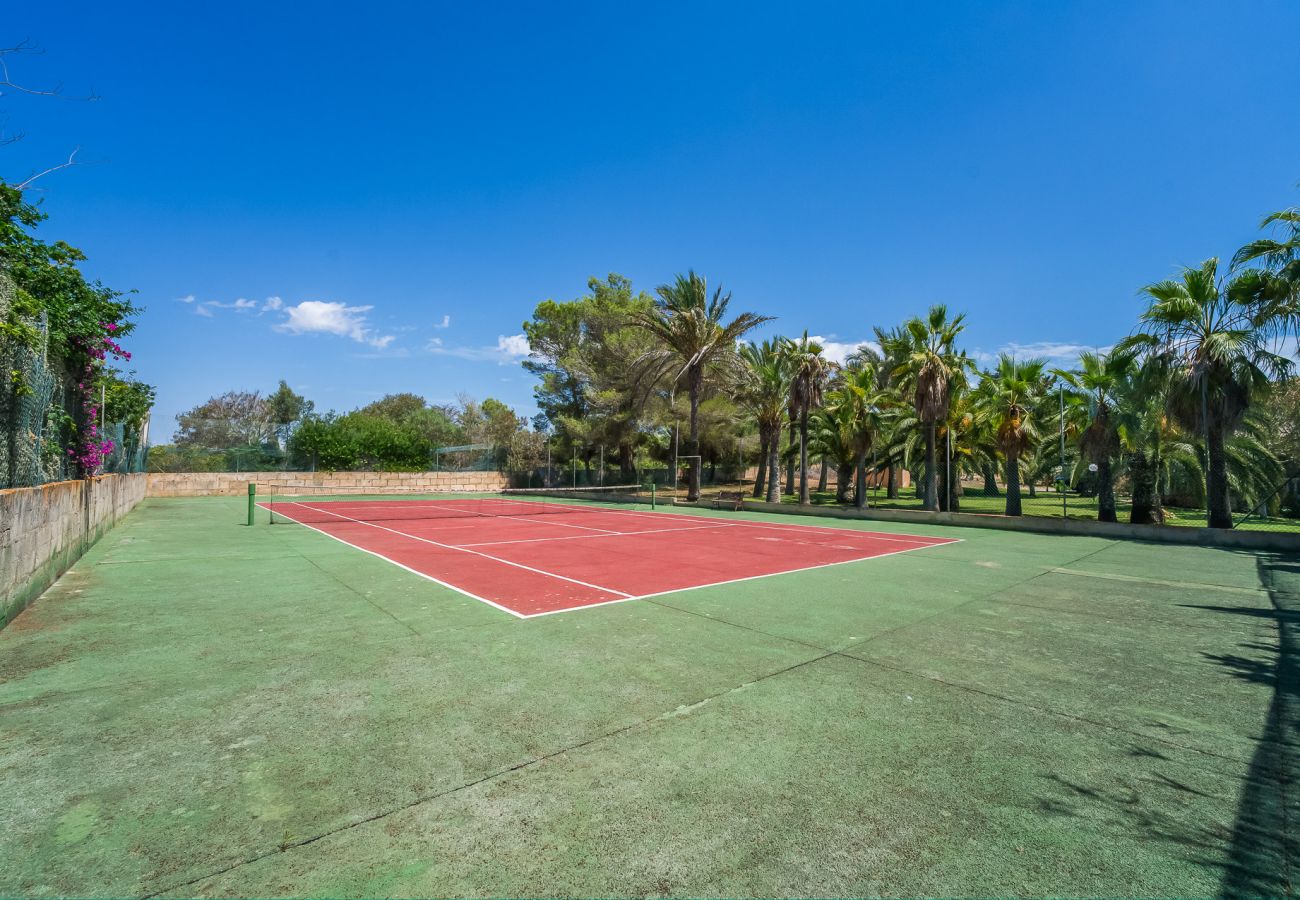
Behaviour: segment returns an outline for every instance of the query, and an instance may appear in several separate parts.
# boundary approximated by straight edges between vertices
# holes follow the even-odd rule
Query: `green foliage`
[[[139,311],[127,295],[85,279],[77,265],[87,258],[80,250],[61,241],[46,243],[35,237],[33,231],[46,217],[15,188],[0,181],[0,267],[6,271],[16,286],[14,302],[0,322],[0,336],[32,346],[39,336],[30,323],[44,313],[48,317],[50,349],[55,356],[71,356],[78,347],[107,336],[106,324],[115,324],[114,338],[119,339],[129,334],[135,326],[132,319]]]
[[[648,396],[650,385],[638,379],[638,372],[629,362],[641,358],[653,345],[652,339],[632,323],[635,316],[653,307],[653,299],[645,293],[634,293],[629,279],[612,273],[603,280],[590,278],[587,294],[569,302],[544,301],[537,306],[532,319],[522,325],[530,343],[530,357],[522,365],[540,380],[533,391],[541,413],[539,426],[553,431],[552,452],[562,459],[576,455],[588,462],[602,445],[616,456],[624,478],[632,477],[636,450],[647,445],[655,405]]]
[[[129,441],[138,434],[153,395],[150,386],[117,376],[109,369],[108,358],[129,359],[131,355],[117,343],[134,329],[133,317],[139,312],[127,295],[86,279],[79,267],[85,254],[64,242],[45,243],[33,233],[46,216],[14,186],[0,182],[0,342],[41,361],[42,371],[61,382],[61,390],[52,392],[43,386],[38,417],[46,422],[40,453],[48,463],[55,444],[78,475],[95,474],[110,453],[122,449],[100,432],[99,422],[116,411],[99,409],[100,394],[112,393]],[[3,375],[13,399],[33,397],[31,366],[9,365]],[[17,443],[36,441],[30,421],[24,435],[11,439],[11,456]],[[43,465],[41,478],[62,476],[66,466]]]
[[[312,468],[327,470],[358,471],[378,470],[389,471],[423,471],[430,468],[433,446],[417,422],[409,419],[400,422],[381,416],[361,411],[341,415],[311,416],[301,423],[290,440],[290,456],[300,464],[310,463]]]

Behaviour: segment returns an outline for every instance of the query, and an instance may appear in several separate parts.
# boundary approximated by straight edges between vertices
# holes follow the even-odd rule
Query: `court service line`
[[[620,598],[565,608],[521,615],[520,617],[528,619],[602,606],[634,600],[649,599],[684,592],[790,574],[798,573],[876,559],[920,550],[926,548],[920,546],[906,548],[849,560],[844,560],[782,571],[722,580],[715,582]],[[961,542],[965,539],[952,539],[950,543]]]
[[[540,542],[565,541],[583,539],[596,539],[612,537],[630,537],[651,534],[690,532],[700,530],[706,530],[726,526],[714,525],[679,528],[651,529],[634,532],[611,532],[604,534],[582,535],[525,539],[516,539],[496,541],[489,541],[455,545],[459,547],[475,547]],[[551,523],[536,523],[540,524],[553,524]]]
[[[497,557],[480,551],[443,543],[411,534],[384,526],[352,518],[332,511],[316,509],[304,504],[297,504],[316,512],[324,512],[355,523],[389,532],[396,535],[446,549],[467,553],[544,576],[566,581],[606,593],[628,598],[633,596],[622,591],[601,586]]]
[[[532,522],[539,515],[547,514],[541,512],[533,514],[520,514],[516,515],[504,514],[458,516],[430,517],[425,521],[454,521],[458,519],[493,518]],[[338,515],[343,515],[321,507],[321,503],[337,502],[348,503],[350,501],[317,501],[316,505],[298,501],[292,501],[297,505],[317,511]],[[620,534],[624,532],[588,526],[560,523],[554,523],[563,527],[612,534]],[[404,507],[414,509],[451,509],[460,510],[464,507],[453,507],[436,502],[425,504],[411,504]],[[391,509],[391,502],[377,501],[364,501],[368,503],[377,503]],[[498,498],[482,498],[486,500],[494,500]]]

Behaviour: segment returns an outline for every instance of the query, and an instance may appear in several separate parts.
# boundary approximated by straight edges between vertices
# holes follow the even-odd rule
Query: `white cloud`
[[[283,307],[282,311],[286,314],[286,320],[276,328],[292,334],[323,333],[347,337],[383,350],[395,339],[394,335],[377,335],[369,323],[366,314],[374,307],[370,305],[350,306],[338,301],[304,301],[294,306]]]
[[[281,309],[283,305],[282,299],[278,296],[272,296],[266,298],[261,309],[264,311],[277,311]]]
[[[1096,346],[1066,342],[1044,341],[1027,343],[1010,342],[990,352],[977,349],[970,354],[973,359],[982,364],[990,365],[995,363],[1001,354],[1006,354],[1020,360],[1036,358],[1045,358],[1050,365],[1062,368],[1067,368],[1077,365],[1080,357],[1084,352],[1107,353],[1112,346]]]
[[[229,302],[214,300],[199,301],[195,295],[191,294],[177,299],[178,302],[193,306],[196,315],[210,318],[214,316],[214,310],[223,309],[231,309],[238,313],[247,313],[258,309],[260,304],[256,301],[241,297]],[[270,298],[261,306],[261,310],[278,309],[280,302],[279,298]]]
[[[433,325],[434,328],[439,329],[445,329],[450,327],[451,323],[451,318],[449,314],[444,314],[441,321]]]
[[[866,348],[879,352],[880,348],[876,342],[867,340],[855,342],[844,342],[835,340],[835,335],[827,336],[821,336],[811,335],[808,340],[815,341],[823,347],[823,355],[829,360],[838,364],[843,364],[848,357],[859,349]]]
[[[509,336],[498,336],[497,348],[504,355],[521,358],[526,356],[531,352],[527,338],[523,333]]]
[[[473,361],[494,361],[504,365],[525,357],[530,353],[527,338],[523,333],[515,335],[499,335],[495,346],[477,346],[447,347],[439,337],[430,338],[425,347],[427,352],[438,355],[446,355]]]

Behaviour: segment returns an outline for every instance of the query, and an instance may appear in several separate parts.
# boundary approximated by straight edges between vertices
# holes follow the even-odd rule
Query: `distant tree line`
[[[442,447],[485,444],[492,449],[445,459],[446,466],[479,465],[485,453],[492,468],[529,467],[538,464],[541,437],[529,433],[526,420],[497,399],[489,398],[480,403],[463,396],[456,404],[434,405],[414,393],[394,393],[347,413],[317,413],[314,402],[297,393],[283,379],[272,393],[234,391],[214,397],[179,415],[173,443],[150,448],[149,468],[153,471],[246,471],[269,470],[425,471],[439,462],[436,451]]]

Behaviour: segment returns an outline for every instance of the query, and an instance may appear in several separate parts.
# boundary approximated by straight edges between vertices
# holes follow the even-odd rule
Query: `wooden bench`
[[[735,511],[742,510],[745,497],[744,491],[720,491],[712,503],[712,508],[716,509],[724,507],[728,507]]]

